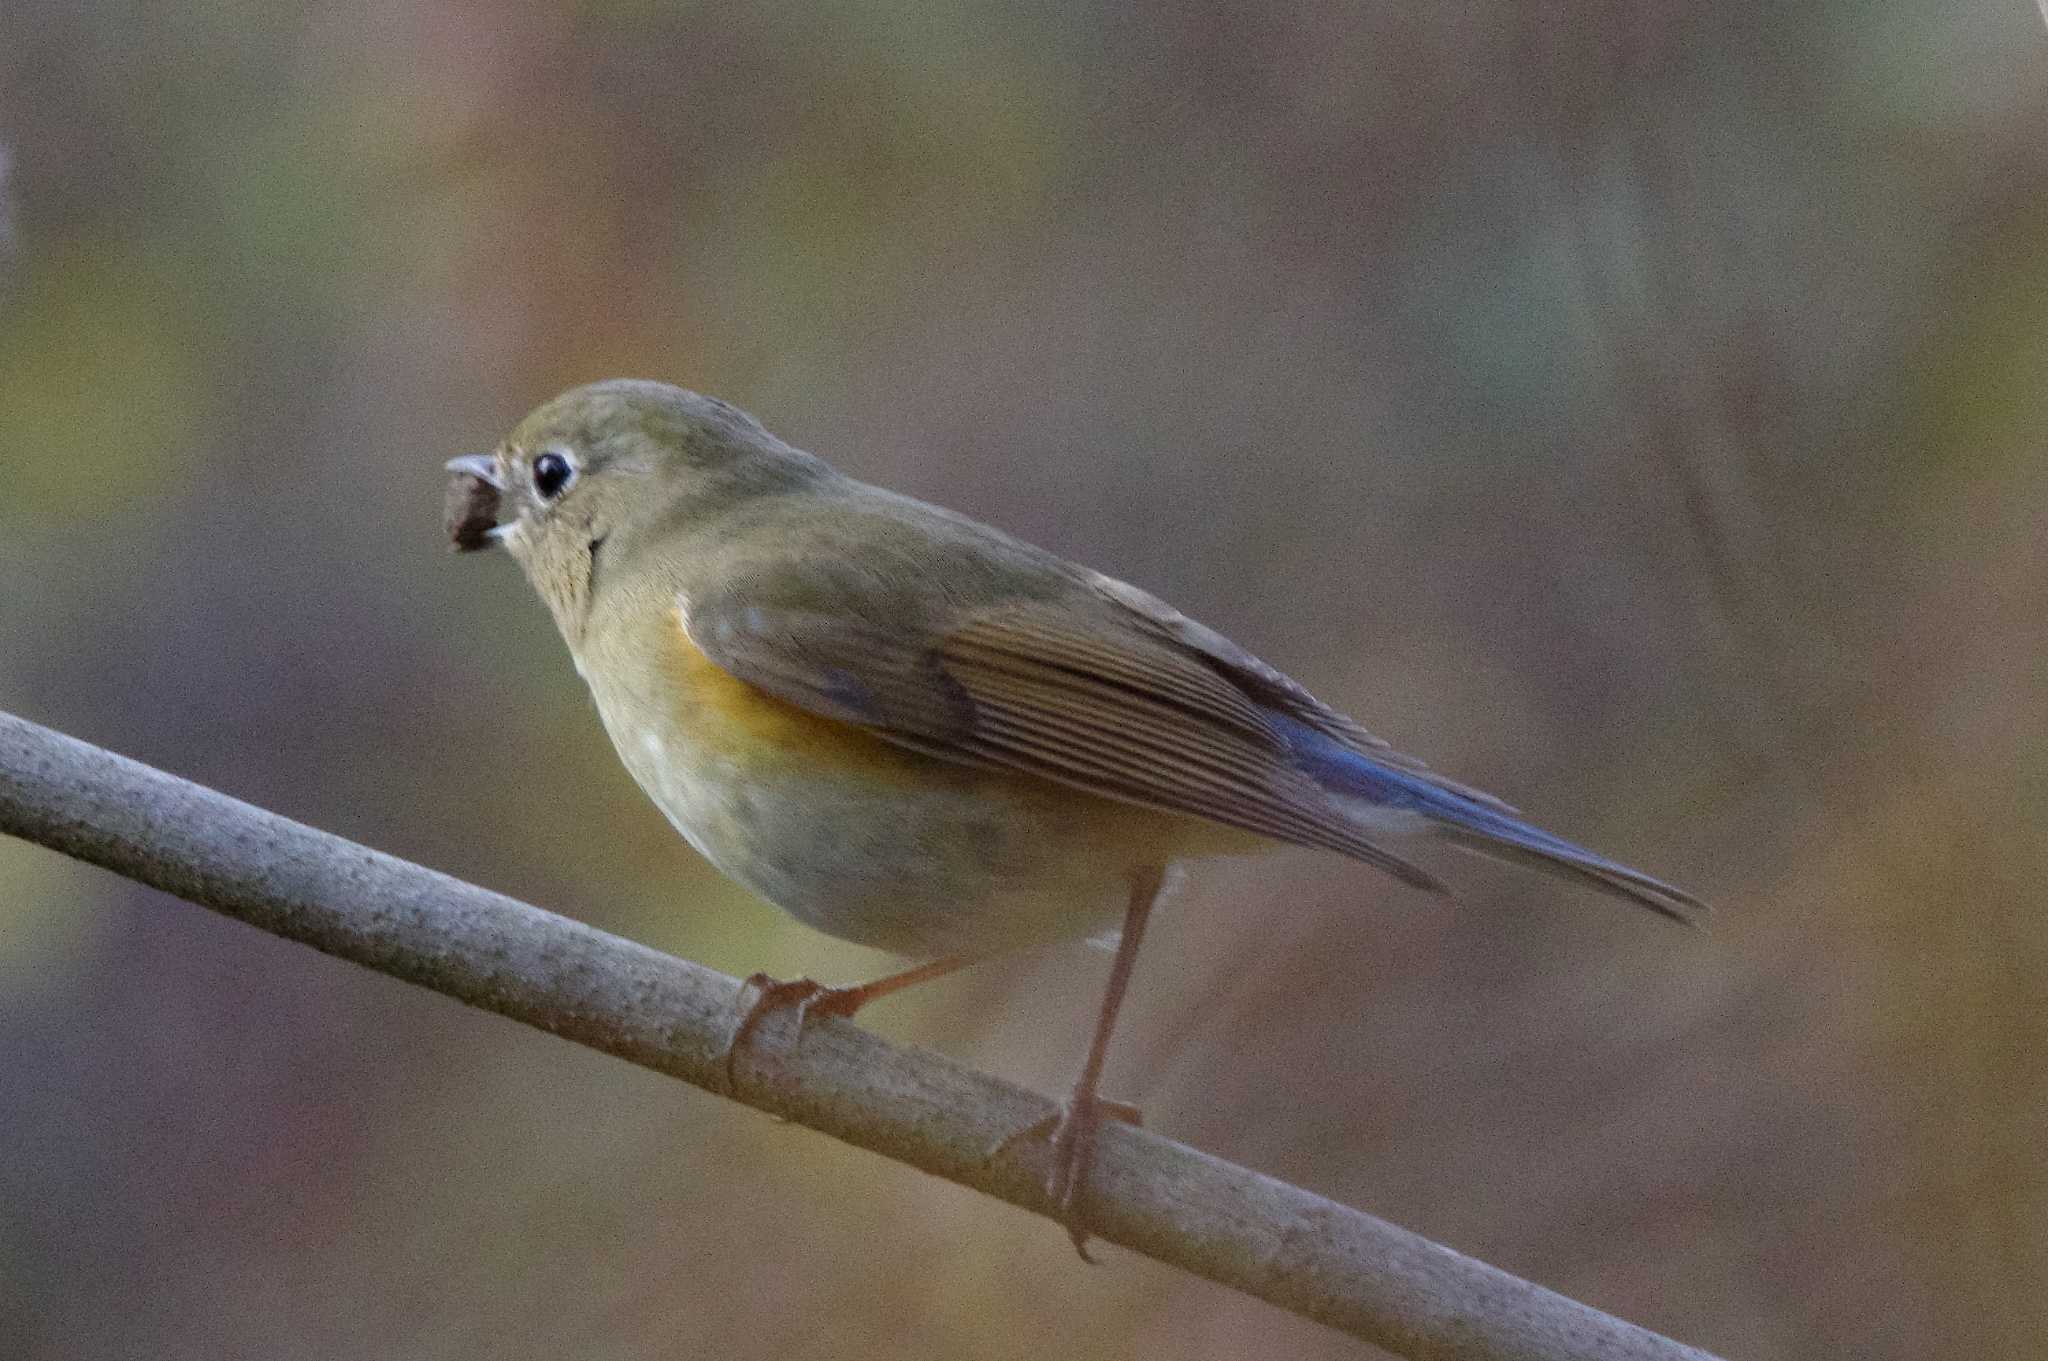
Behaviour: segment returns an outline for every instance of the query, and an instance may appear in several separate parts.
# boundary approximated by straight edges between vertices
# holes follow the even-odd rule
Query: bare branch
[[[722,1049],[740,987],[736,980],[278,816],[0,712],[0,830],[49,846],[277,934],[723,1094]],[[1628,1324],[1360,1212],[1150,1133],[1112,1122],[1103,1132],[1090,1216],[1099,1236],[1249,1293],[1411,1358],[1445,1361],[1713,1360],[1705,1353]],[[792,1052],[763,1037],[769,1057],[741,1074],[737,1100],[1045,1215],[1043,1141],[1019,1141],[997,1157],[990,1150],[1052,1109],[1047,1099],[920,1050],[900,1048],[842,1021],[820,1022]]]

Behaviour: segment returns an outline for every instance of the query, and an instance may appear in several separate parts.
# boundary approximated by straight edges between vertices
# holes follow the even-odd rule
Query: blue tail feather
[[[1330,792],[1356,798],[1383,809],[1419,815],[1441,833],[1470,850],[1528,863],[1577,878],[1678,920],[1688,920],[1704,910],[1704,904],[1672,886],[1502,812],[1427,775],[1375,760],[1292,718],[1274,714],[1272,724],[1291,748],[1297,767]]]

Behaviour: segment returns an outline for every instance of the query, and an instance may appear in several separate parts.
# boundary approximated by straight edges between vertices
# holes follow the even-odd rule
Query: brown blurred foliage
[[[1432,761],[1722,905],[1703,937],[1474,861],[1453,907],[1305,854],[1201,878],[1155,929],[1110,1079],[1158,1128],[1367,1208],[1659,1329],[1739,1357],[2021,1355],[2048,1348],[2048,968],[2043,415],[2048,415],[2048,36],[2027,4],[939,5],[70,4],[17,0],[0,18],[0,704],[310,821],[730,969],[861,977],[884,961],[806,934],[699,866],[619,772],[547,622],[506,562],[450,561],[436,534],[441,466],[571,381],[635,373],[719,392],[856,474],[956,506],[1166,594]],[[1052,1227],[9,842],[0,846],[0,1352],[69,1357],[1354,1356],[1355,1347],[1273,1310],[1123,1256],[1085,1271]],[[1077,1058],[1104,961],[1080,948],[1015,961],[876,1010],[877,1025],[1054,1090]]]

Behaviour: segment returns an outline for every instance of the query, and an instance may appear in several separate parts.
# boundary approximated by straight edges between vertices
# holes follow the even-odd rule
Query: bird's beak
[[[499,474],[495,457],[490,454],[472,454],[451,459],[445,466],[447,472],[471,475],[501,492],[505,489],[503,480]]]
[[[487,548],[510,534],[512,526],[497,524],[504,482],[498,471],[496,458],[489,455],[468,455],[451,460],[445,466],[450,475],[444,503],[444,527],[456,552],[472,552]]]

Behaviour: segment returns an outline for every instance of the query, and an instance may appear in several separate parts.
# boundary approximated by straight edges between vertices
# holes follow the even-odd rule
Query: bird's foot
[[[1086,1249],[1091,1233],[1082,1208],[1095,1157],[1096,1138],[1103,1119],[1112,1119],[1135,1126],[1142,1125],[1142,1114],[1138,1107],[1104,1098],[1075,1093],[1052,1114],[1003,1138],[991,1151],[991,1158],[1019,1142],[1046,1137],[1052,1154],[1043,1186],[1082,1260],[1093,1263],[1094,1259]]]
[[[751,976],[742,988],[742,998],[751,992],[753,1001],[737,1011],[734,1026],[728,1035],[723,1056],[728,1092],[736,1090],[737,1059],[764,1018],[776,1011],[794,1007],[797,1014],[797,1044],[812,1018],[828,1016],[850,1018],[867,1003],[952,972],[973,962],[973,957],[941,957],[863,984],[829,988],[810,979],[776,980],[761,972]]]
[[[743,1005],[737,1009],[734,1024],[727,1036],[723,1055],[728,1093],[737,1090],[737,1064],[740,1053],[751,1045],[761,1022],[775,1012],[792,1009],[796,1012],[797,1032],[792,1044],[801,1042],[802,1034],[813,1018],[826,1016],[851,1017],[871,995],[870,989],[861,986],[829,987],[807,978],[780,981],[758,971],[747,979],[740,994]]]

